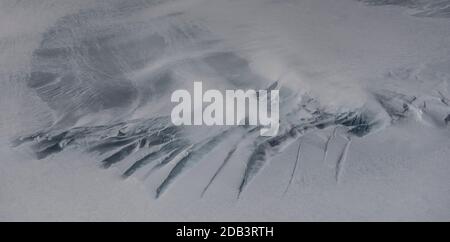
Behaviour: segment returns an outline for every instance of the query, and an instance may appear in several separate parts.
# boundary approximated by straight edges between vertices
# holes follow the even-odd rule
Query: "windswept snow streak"
[[[233,147],[228,153],[226,157],[223,161],[219,168],[218,168],[214,174],[211,178],[207,185],[205,187],[202,192],[202,196],[204,196],[204,195],[216,178],[220,173],[229,161],[230,160],[232,156],[235,152],[237,148],[237,146],[233,146]]]
[[[450,17],[450,0],[358,0],[369,4],[376,5],[396,5],[408,7],[414,9],[413,15],[420,17],[443,17],[447,18]]]
[[[338,159],[335,170],[335,176],[336,182],[339,182],[343,168],[345,162],[347,158],[347,154],[351,144],[351,138],[348,138],[348,140]]]
[[[301,153],[302,143],[302,141],[300,141],[299,144],[297,151],[297,152],[294,164],[291,175],[290,176],[289,180],[284,193],[286,193],[291,185],[294,179],[294,177],[296,173],[300,157]]]

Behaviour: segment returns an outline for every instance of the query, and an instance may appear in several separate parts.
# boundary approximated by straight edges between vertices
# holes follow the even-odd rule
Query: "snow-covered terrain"
[[[450,220],[450,129],[450,0],[244,0],[107,0],[85,1],[61,0],[0,0],[0,220],[129,220],[275,221],[342,220],[360,221],[377,220]],[[170,120],[170,94],[177,89],[192,89],[193,81],[202,81],[206,89],[280,89],[280,133],[275,137],[259,137],[259,127],[202,126],[198,127],[174,126]]]

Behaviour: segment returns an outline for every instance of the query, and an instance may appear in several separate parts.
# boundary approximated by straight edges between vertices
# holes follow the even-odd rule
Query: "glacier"
[[[0,220],[100,221],[197,220],[270,221],[448,221],[450,217],[450,164],[449,160],[450,82],[450,0],[409,0],[405,1],[369,0],[253,0],[243,1],[221,0],[164,0],[28,1],[1,0],[0,5],[0,112]],[[171,92],[180,89],[191,90],[194,81],[202,81],[205,88],[221,90],[235,89],[280,90],[280,130],[276,137],[260,137],[261,126],[175,126],[170,122]]]

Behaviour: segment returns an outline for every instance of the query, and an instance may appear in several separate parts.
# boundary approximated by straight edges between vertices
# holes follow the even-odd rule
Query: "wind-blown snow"
[[[175,0],[19,1],[0,1],[0,135],[0,220],[450,220],[450,168],[448,147],[450,114],[450,95],[447,85],[450,78],[450,57],[449,1],[406,1],[302,0],[296,1],[254,0],[242,1],[220,0]],[[203,81],[205,89],[281,89],[280,135],[270,138],[259,137],[259,127],[174,127],[168,117],[171,110],[170,95],[174,89],[191,89],[193,81]]]

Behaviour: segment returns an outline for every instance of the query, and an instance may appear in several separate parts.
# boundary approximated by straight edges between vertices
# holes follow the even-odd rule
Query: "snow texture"
[[[450,27],[450,0],[297,0],[126,0],[75,1],[71,0],[0,0],[0,221],[48,220],[53,221],[232,220],[271,221],[449,221],[450,215],[450,152],[448,148],[450,113]],[[202,81],[205,89],[280,89],[280,131],[276,137],[261,137],[257,126],[174,126],[170,120],[170,94],[177,89],[192,89],[193,81]]]

